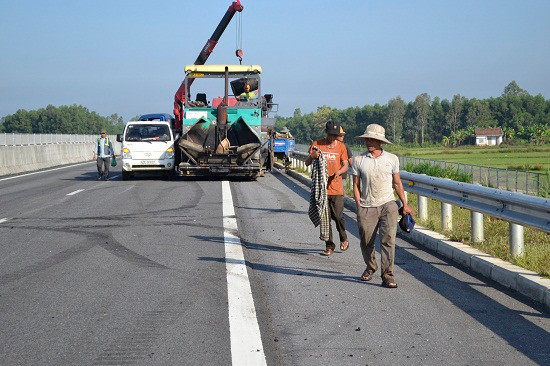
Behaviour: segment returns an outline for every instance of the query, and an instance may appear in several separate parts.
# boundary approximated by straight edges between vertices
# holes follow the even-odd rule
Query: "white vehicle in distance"
[[[172,130],[170,120],[165,121],[160,120],[131,121],[127,122],[123,134],[117,135],[117,141],[122,142],[122,179],[127,180],[136,174],[143,173],[161,173],[169,179],[173,177],[175,172],[175,162],[174,145],[175,137]]]

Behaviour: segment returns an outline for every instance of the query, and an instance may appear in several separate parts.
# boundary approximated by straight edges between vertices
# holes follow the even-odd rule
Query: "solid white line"
[[[237,235],[238,229],[229,182],[224,180],[222,184],[223,218],[228,294],[229,319],[232,362],[233,366],[250,365],[267,365],[264,352],[258,323],[241,242]]]
[[[19,178],[36,174],[39,174],[57,170],[69,168],[90,163],[91,162],[86,162],[84,163],[80,163],[62,167],[45,170],[29,173],[18,175],[6,178],[1,178],[0,181],[2,181]]]
[[[77,190],[68,194],[67,195],[67,196],[71,196],[76,194],[85,190],[86,189],[80,189],[78,190]]]
[[[8,218],[2,218],[4,219],[0,219],[0,223],[4,223],[4,222],[8,221]]]

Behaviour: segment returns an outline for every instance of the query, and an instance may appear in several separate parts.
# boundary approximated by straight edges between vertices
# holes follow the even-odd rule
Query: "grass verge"
[[[542,276],[550,278],[550,235],[538,230],[527,227],[524,228],[524,245],[525,253],[523,257],[511,256],[509,246],[509,223],[489,216],[484,216],[484,241],[480,243],[471,243],[470,216],[470,211],[453,205],[453,227],[451,231],[443,231],[441,224],[441,203],[428,198],[428,220],[417,220],[417,223],[431,230],[447,236],[450,240],[463,243],[496,257],[521,267],[538,273]],[[417,199],[409,193],[409,204],[418,212]]]

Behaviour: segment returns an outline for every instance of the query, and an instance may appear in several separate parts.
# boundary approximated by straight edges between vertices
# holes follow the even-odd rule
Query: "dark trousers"
[[[102,158],[98,156],[97,159],[97,165],[98,173],[100,178],[105,178],[105,179],[109,178],[110,157]]]
[[[335,221],[337,230],[339,235],[340,242],[347,241],[347,235],[345,227],[345,221],[343,213],[344,205],[344,195],[329,195],[327,196],[331,219]],[[333,240],[332,228],[332,224],[330,222],[329,227],[329,239],[326,243],[326,248],[329,249],[335,250],[336,246]]]

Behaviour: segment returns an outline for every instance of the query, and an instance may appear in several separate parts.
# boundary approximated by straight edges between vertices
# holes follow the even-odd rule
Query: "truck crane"
[[[232,19],[236,12],[242,12],[244,6],[237,0],[230,5],[222,19],[211,36],[207,41],[193,65],[204,65],[210,55],[217,44],[221,36]],[[183,81],[175,94],[173,111],[176,120],[175,125],[175,130],[181,130],[183,117],[183,107],[186,100],[186,91],[185,84]],[[237,55],[243,54],[237,50]],[[189,82],[190,83],[194,82],[192,78]]]
[[[271,129],[276,120],[268,115],[278,105],[273,103],[271,94],[261,94],[262,89],[261,80],[262,68],[258,65],[242,65],[242,51],[237,49],[236,54],[239,59],[239,64],[204,65],[207,59],[234,15],[244,9],[238,0],[232,3],[214,32],[201,51],[194,64],[184,66],[185,77],[175,95],[174,104],[174,112],[175,118],[174,129],[181,134],[174,145],[176,152],[176,171],[181,177],[200,176],[236,176],[252,178],[263,176],[265,170],[273,168],[273,143],[269,143]],[[218,95],[210,101],[206,98],[205,88]],[[196,101],[191,98],[191,84],[201,92],[196,93]]]

